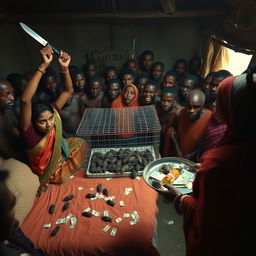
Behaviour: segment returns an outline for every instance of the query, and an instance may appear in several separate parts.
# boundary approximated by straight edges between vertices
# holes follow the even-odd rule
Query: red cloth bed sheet
[[[152,243],[158,210],[156,203],[158,194],[146,184],[142,177],[140,180],[128,178],[114,178],[110,180],[99,178],[83,178],[76,175],[64,184],[60,185],[53,185],[37,199],[35,201],[32,209],[24,221],[21,227],[24,233],[34,243],[35,247],[43,249],[47,254],[54,255],[73,255],[77,256],[84,255],[141,255],[159,255],[159,253]],[[96,193],[96,186],[101,183],[103,187],[109,189],[109,196],[114,196],[115,207],[108,206],[104,199],[91,200],[84,197],[89,193]],[[77,218],[77,223],[74,229],[70,229],[70,220],[68,224],[60,224],[61,227],[56,236],[50,236],[51,232],[55,226],[56,219],[64,218],[70,213]],[[134,210],[138,212],[139,218],[139,222],[134,225],[130,225],[131,217],[127,218],[123,217],[123,213],[132,213]],[[101,213],[99,217],[93,216],[90,218],[83,217],[82,212],[88,207]],[[70,207],[63,212],[62,208],[64,204],[63,197],[72,194],[76,197],[70,201]],[[112,223],[101,221],[104,210],[108,210],[109,215],[112,219]],[[55,212],[51,215],[48,213],[48,209],[51,204],[55,204]],[[117,232],[115,236],[111,236],[110,233],[113,227],[117,227]],[[125,187],[133,189],[128,196],[124,194]],[[102,230],[108,224],[112,227],[106,233]],[[49,228],[43,228],[43,225],[50,223],[53,225]],[[114,220],[119,217],[123,218],[121,222],[117,223]],[[126,206],[121,207],[118,202],[122,200]],[[94,188],[93,192],[89,188]]]

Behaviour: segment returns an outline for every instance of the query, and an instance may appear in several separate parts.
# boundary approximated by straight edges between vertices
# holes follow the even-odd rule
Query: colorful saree
[[[79,169],[84,162],[86,158],[86,150],[88,146],[86,141],[80,138],[72,138],[64,139],[62,136],[62,124],[61,119],[57,111],[55,109],[54,111],[55,127],[50,131],[52,132],[46,134],[41,140],[34,148],[27,150],[28,157],[31,169],[33,170],[33,172],[39,176],[41,186],[47,186],[48,183],[52,183],[59,184],[63,183],[75,172]]]

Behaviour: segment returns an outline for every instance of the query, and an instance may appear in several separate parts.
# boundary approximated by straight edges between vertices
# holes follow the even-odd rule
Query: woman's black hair
[[[50,104],[43,102],[34,102],[32,105],[32,122],[36,121],[39,117],[42,112],[47,111],[51,111],[49,112],[54,113],[54,108]]]

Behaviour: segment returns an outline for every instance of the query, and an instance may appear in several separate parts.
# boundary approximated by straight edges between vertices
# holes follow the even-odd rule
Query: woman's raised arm
[[[42,76],[45,72],[45,70],[49,65],[51,62],[53,58],[53,52],[50,46],[48,45],[47,45],[40,50],[41,58],[42,58],[42,62],[37,69],[29,81],[22,95],[21,104],[21,118],[20,122],[22,130],[27,130],[31,124],[32,120],[32,99],[35,94],[38,87],[38,85]]]

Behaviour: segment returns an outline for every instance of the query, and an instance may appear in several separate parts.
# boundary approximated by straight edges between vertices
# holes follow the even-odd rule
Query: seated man
[[[0,80],[0,154],[7,158],[11,157],[23,161],[26,159],[25,154],[22,148],[22,145],[18,128],[18,120],[14,114],[13,110],[14,100],[14,94],[12,85],[8,81],[4,80]]]
[[[196,76],[190,74],[186,74],[181,81],[181,87],[179,88],[178,95],[179,96],[178,101],[182,106],[184,106],[186,102],[185,101],[187,93],[193,90],[198,88],[198,80]]]
[[[199,90],[192,90],[187,94],[186,99],[186,104],[185,108],[182,108],[173,127],[168,128],[166,132],[165,139],[164,152],[164,156],[176,156],[196,161],[196,155],[201,139],[208,124],[211,116],[211,111],[204,108],[205,98],[204,93]]]
[[[140,105],[143,106],[150,105],[154,105],[158,102],[159,102],[158,94],[159,92],[159,86],[157,82],[153,80],[149,80],[145,86],[143,92],[143,93],[140,98]]]
[[[114,79],[109,80],[108,85],[108,89],[105,95],[102,100],[102,107],[105,108],[111,108],[112,102],[120,95],[121,89],[121,83],[119,79],[118,78],[114,78]]]
[[[18,120],[20,116],[20,106],[21,96],[26,86],[28,81],[27,77],[23,74],[17,73],[12,73],[8,75],[6,79],[13,86],[14,92],[14,103],[13,110],[15,115]]]
[[[180,107],[176,102],[176,89],[173,87],[165,87],[162,91],[160,95],[160,100],[161,101],[156,104],[156,108],[159,119],[161,125],[160,146],[160,154],[163,155],[163,149],[164,137],[167,127],[169,127],[173,126],[174,120],[175,122],[177,112],[180,108]]]
[[[96,75],[94,76],[89,78],[88,85],[88,93],[81,96],[80,101],[80,111],[81,117],[83,114],[85,109],[88,108],[101,108],[102,106],[102,99],[104,94],[102,90],[102,80],[100,76]]]

